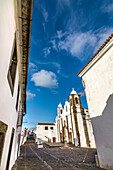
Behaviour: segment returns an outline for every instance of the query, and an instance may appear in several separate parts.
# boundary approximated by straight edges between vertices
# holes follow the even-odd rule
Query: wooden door
[[[56,140],[56,137],[53,137],[53,141],[55,144]]]

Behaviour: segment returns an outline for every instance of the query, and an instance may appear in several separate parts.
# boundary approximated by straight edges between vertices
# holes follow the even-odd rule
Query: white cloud
[[[58,4],[58,6],[60,9],[65,8],[65,5],[69,7],[70,7],[70,0],[57,0]]]
[[[82,90],[79,94],[82,96],[85,96],[85,92],[83,91]]]
[[[59,50],[65,50],[69,52],[73,56],[78,57],[82,62],[82,60],[86,60],[88,56],[90,53],[91,52],[95,53],[98,49],[105,41],[111,34],[113,32],[113,28],[107,27],[103,27],[99,29],[94,32],[91,30],[87,32],[74,32],[67,35],[64,40],[59,39],[58,46]],[[85,57],[83,56],[84,54],[85,52]]]
[[[37,66],[33,63],[29,63],[29,68],[31,72],[37,71]]]
[[[64,77],[65,78],[69,78],[69,76],[65,74],[60,72],[60,74],[59,72],[60,76]]]
[[[61,69],[61,65],[59,63],[55,62],[51,62],[51,64],[52,64],[59,69]]]
[[[32,93],[29,91],[27,91],[27,100],[29,100],[35,97],[36,95]]]
[[[71,53],[73,57],[74,56],[79,57],[79,60],[81,56],[84,51],[85,47],[89,45],[90,46],[92,47],[92,45],[93,47],[97,39],[96,38],[94,34],[93,35],[91,31],[88,32],[83,32],[85,33],[79,32],[75,32],[70,34],[66,37],[64,41],[59,41],[59,49],[62,49],[67,51]]]
[[[60,39],[66,35],[68,33],[66,32],[63,33],[61,29],[60,31],[57,31],[57,37]]]
[[[43,62],[37,61],[38,64],[43,65],[52,65],[59,69],[61,69],[61,65],[59,63],[55,62]]]
[[[44,7],[42,11],[45,22],[48,22],[48,13]]]
[[[59,69],[58,71],[57,69],[57,74],[58,74],[63,77],[66,78],[70,77],[69,76],[65,74],[61,71],[61,69]]]
[[[44,48],[43,52],[44,50],[44,57],[46,57],[50,54],[51,50],[50,52],[51,48],[49,47],[45,47],[47,48]]]
[[[57,52],[57,46],[55,40],[51,40],[52,46]]]
[[[59,39],[62,38],[63,34],[61,29],[60,31],[57,31],[57,36]]]
[[[44,32],[46,31],[46,27],[45,23],[42,23],[43,28]]]
[[[50,65],[52,67],[56,68],[58,75],[60,73],[61,69],[61,65],[57,62],[43,62],[37,61],[37,64],[44,65]]]
[[[33,63],[29,63],[29,68],[36,68],[37,66]]]
[[[56,95],[57,93],[58,95],[58,91],[54,90],[51,90],[52,93]]]
[[[48,88],[54,88],[58,87],[58,82],[56,76],[53,72],[44,70],[42,70],[38,72],[33,74],[31,80],[32,81],[36,84],[34,85],[37,86]]]
[[[102,9],[102,12],[107,13],[113,12],[113,3],[105,5],[103,5],[101,9]]]
[[[44,32],[46,31],[46,24],[48,21],[48,13],[45,8],[42,8],[42,12],[44,20],[44,22],[42,24]]]
[[[113,28],[108,27],[104,27],[102,28],[99,30],[98,30],[96,34],[97,40],[94,50],[94,54],[106,40],[111,34],[112,32],[113,34]]]
[[[60,69],[56,71],[58,72],[57,73],[59,74],[60,73]]]

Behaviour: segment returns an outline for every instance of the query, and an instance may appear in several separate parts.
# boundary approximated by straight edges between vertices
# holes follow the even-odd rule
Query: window
[[[11,92],[13,96],[14,88],[15,78],[16,74],[17,62],[17,55],[16,44],[16,40],[15,38],[12,52],[11,61],[10,59],[10,64],[7,77],[8,79],[9,84],[11,91]]]
[[[5,136],[3,132],[0,132],[0,162],[1,160],[2,154],[4,142],[4,138]]]
[[[78,98],[75,98],[75,99],[76,104],[80,103],[78,102]]]
[[[48,126],[45,126],[45,130],[48,130]]]
[[[7,129],[7,125],[5,124],[1,121],[0,122],[0,162],[1,164],[2,155],[4,144],[5,136]]]
[[[19,94],[20,89],[19,85],[18,88],[17,96],[16,107],[16,112],[18,108],[18,106]]]
[[[67,106],[66,104],[66,113],[68,111]]]
[[[51,127],[49,128],[52,130],[55,128]]]
[[[61,109],[61,113],[62,115],[62,111]]]

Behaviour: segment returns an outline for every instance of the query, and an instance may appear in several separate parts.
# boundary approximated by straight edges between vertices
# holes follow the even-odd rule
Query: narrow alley
[[[86,169],[97,170],[101,168],[97,168],[96,165],[94,156],[96,152],[96,149],[80,148],[71,147],[67,148],[63,147],[51,147],[51,148],[46,145],[42,148],[38,149],[36,144],[35,143],[32,139],[30,139],[21,147],[21,151],[20,156],[17,160],[15,164],[12,169],[13,170],[34,170],[38,169],[45,170],[49,169],[58,170],[69,170]]]

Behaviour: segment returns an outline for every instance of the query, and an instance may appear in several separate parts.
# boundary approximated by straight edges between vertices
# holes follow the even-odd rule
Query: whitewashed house
[[[20,147],[22,145],[27,141],[28,133],[29,130],[26,128],[22,128],[21,131],[20,143]]]
[[[83,84],[85,91],[90,115],[93,126],[94,133],[96,144],[99,162],[100,163],[100,167],[108,169],[113,169],[113,34],[111,34],[111,35],[100,48],[97,52],[83,68],[78,74],[79,77],[82,77]]]
[[[38,123],[36,127],[36,130],[34,132],[36,135],[36,142],[38,143],[42,142],[40,143],[47,142],[56,142],[56,124],[54,123]]]
[[[0,170],[6,170],[11,169],[16,160],[19,153],[20,143],[21,129],[22,125],[23,115],[26,114],[26,91],[27,81],[28,67],[28,63],[30,43],[31,23],[32,13],[32,0],[0,0]]]
[[[93,134],[92,126],[90,120],[88,109],[86,109],[82,108],[80,97],[80,95],[73,89],[69,97],[69,102],[67,101],[65,102],[64,109],[61,104],[61,103],[59,104],[57,109],[58,115],[56,118],[56,126],[57,142],[65,142],[74,144],[75,146],[84,147],[90,147],[95,148],[95,142]]]

